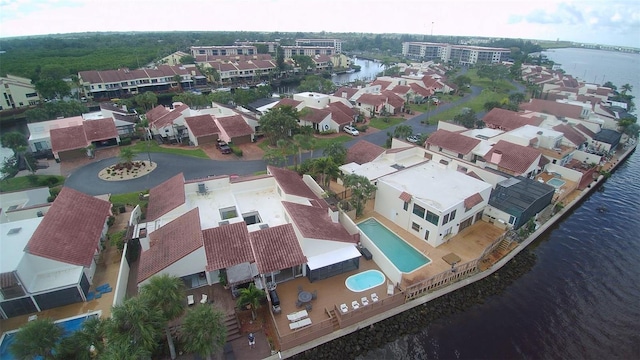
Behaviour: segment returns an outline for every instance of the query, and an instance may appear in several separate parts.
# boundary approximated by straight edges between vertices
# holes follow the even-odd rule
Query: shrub
[[[241,157],[243,156],[243,150],[238,147],[234,145],[230,145],[230,147],[232,151],[236,156]]]
[[[124,242],[126,234],[126,230],[122,230],[111,234],[109,235],[110,243],[113,246],[117,248],[121,254],[124,248]]]
[[[356,129],[360,132],[365,132],[367,131],[369,126],[367,125],[364,125],[360,126],[356,126]]]
[[[131,145],[132,143],[132,139],[128,137],[126,138],[121,138],[119,145],[120,146],[124,146]]]
[[[58,183],[58,179],[54,176],[46,176],[48,177],[41,178],[39,179],[38,184],[42,186],[47,186],[49,187],[54,186]]]
[[[110,216],[108,219],[107,224],[109,227],[113,225],[115,222],[115,218],[114,216]]]
[[[30,174],[26,176],[28,180],[28,181],[31,185],[35,185],[38,184],[38,176],[34,174]]]
[[[54,188],[50,188],[50,195],[47,199],[47,200],[49,203],[53,202],[58,195],[60,191],[60,187],[52,187]]]

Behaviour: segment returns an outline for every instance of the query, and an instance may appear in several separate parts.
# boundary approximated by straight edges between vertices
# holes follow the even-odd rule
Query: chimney
[[[338,223],[339,221],[339,215],[338,208],[334,205],[330,205],[328,209],[328,213],[333,223]]]
[[[499,164],[501,162],[502,156],[502,151],[498,150],[495,150],[492,155],[491,158],[490,162],[495,164]]]

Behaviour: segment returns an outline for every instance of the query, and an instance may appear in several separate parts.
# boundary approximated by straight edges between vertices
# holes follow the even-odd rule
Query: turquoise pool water
[[[547,181],[547,183],[557,189],[561,187],[565,184],[565,181],[562,180],[557,178],[551,178],[551,179]]]
[[[88,319],[94,317],[99,316],[99,312],[93,312],[95,313],[87,314],[83,315],[61,320],[54,322],[63,328],[64,332],[63,336],[67,336],[81,329],[84,322]],[[9,348],[13,341],[16,331],[12,331],[3,334],[0,338],[0,360],[15,360],[16,358],[10,353]]]
[[[419,252],[383,225],[379,223],[376,219],[370,218],[358,224],[358,226],[376,246],[379,250],[383,252],[386,256],[395,266],[399,271],[407,273],[429,263],[431,260]]]
[[[356,292],[360,292],[365,291],[383,284],[386,278],[383,273],[377,270],[368,270],[363,272],[350,276],[345,280],[345,284],[347,288],[351,291]]]

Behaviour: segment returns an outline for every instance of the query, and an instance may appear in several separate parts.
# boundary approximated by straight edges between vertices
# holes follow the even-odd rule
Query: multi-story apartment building
[[[252,41],[237,41],[233,44],[239,46],[248,46],[263,45],[267,46],[267,51],[273,55],[276,51],[277,47],[279,46],[279,42],[275,41],[256,41],[250,42]]]
[[[217,56],[234,55],[253,55],[258,53],[256,47],[252,45],[232,45],[230,46],[194,46],[190,47],[192,56],[205,55]]]
[[[463,45],[455,45],[443,43],[411,42],[403,42],[403,55],[412,58],[418,58],[427,60],[440,59],[447,62],[452,62],[464,65],[498,63],[502,61],[506,61],[510,55],[510,50],[505,48],[496,48],[475,46]]]
[[[78,73],[83,92],[86,97],[95,99],[116,98],[129,96],[148,91],[164,91],[168,90],[172,87],[191,88],[199,86],[206,86],[206,77],[202,75],[196,67],[189,67],[162,65],[152,68],[145,68],[134,70],[124,69],[100,71],[83,71]]]
[[[331,56],[335,53],[335,49],[332,47],[310,46],[281,46],[284,51],[284,58],[292,58],[293,56],[304,55],[312,57],[316,55],[326,55]]]
[[[12,109],[31,105],[35,105],[39,103],[40,97],[32,84],[30,79],[7,74],[7,77],[0,77],[0,90],[2,93],[2,97],[0,100],[0,110]]]
[[[335,51],[335,53],[342,53],[342,41],[338,39],[297,39],[295,46],[305,46],[328,47],[332,47]]]

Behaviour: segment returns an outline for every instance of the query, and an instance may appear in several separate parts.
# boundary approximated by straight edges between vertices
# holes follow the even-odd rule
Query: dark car
[[[221,143],[223,144],[219,144],[218,148],[222,154],[230,154],[232,151],[230,147],[225,143]]]

